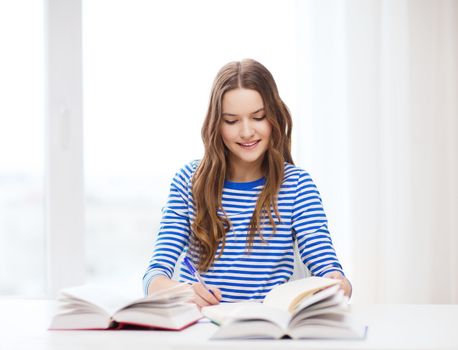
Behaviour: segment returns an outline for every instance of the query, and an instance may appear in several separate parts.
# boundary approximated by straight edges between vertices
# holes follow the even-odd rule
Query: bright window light
[[[273,73],[283,98],[294,110],[296,85],[295,68],[296,62],[294,16],[294,1],[239,0],[221,1],[125,1],[99,0],[83,2],[84,129],[85,159],[87,256],[89,280],[128,284],[140,289],[142,276],[150,255],[153,239],[159,225],[162,207],[165,203],[171,178],[176,171],[187,162],[202,157],[203,151],[200,136],[200,129],[206,112],[212,81],[219,68],[227,62],[248,57],[259,60]]]
[[[44,166],[44,101],[43,2],[31,0],[18,0],[16,1],[0,1],[0,41],[1,47],[0,70],[0,247],[0,295],[35,296],[44,294],[45,267],[44,202]]]

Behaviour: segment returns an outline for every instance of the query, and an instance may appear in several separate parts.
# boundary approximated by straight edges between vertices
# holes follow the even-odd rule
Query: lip
[[[261,140],[256,140],[256,141],[240,143],[236,143],[244,149],[248,150],[253,149],[259,144]]]

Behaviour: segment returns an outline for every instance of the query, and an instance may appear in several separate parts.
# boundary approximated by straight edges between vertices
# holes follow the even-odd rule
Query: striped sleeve
[[[295,232],[300,255],[303,262],[311,273],[316,276],[322,276],[327,273],[333,271],[340,271],[343,275],[343,270],[337,258],[328,229],[327,220],[322,204],[319,192],[308,173],[301,170],[298,177],[297,189],[292,216],[292,225]]]
[[[194,162],[187,165],[177,172],[172,181],[166,206],[162,210],[162,217],[159,230],[157,234],[152,256],[147,269],[143,278],[143,286],[145,295],[147,295],[149,285],[154,278],[160,275],[172,278],[175,266],[180,255],[188,244],[190,232],[190,223],[188,209],[188,200],[190,192],[190,180],[195,169],[195,164]]]

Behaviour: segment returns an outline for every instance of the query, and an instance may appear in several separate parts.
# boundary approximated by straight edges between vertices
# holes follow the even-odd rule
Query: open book
[[[266,296],[263,303],[253,302],[228,303],[205,307],[201,310],[205,316],[220,326],[211,339],[252,338],[272,338],[277,339],[287,337],[295,339],[304,338],[331,338],[335,339],[364,338],[367,327],[357,323],[352,319],[348,304],[348,299],[340,288],[338,280],[319,277],[310,277],[290,282],[274,287]]]
[[[98,286],[86,285],[64,289],[59,292],[57,311],[51,322],[50,330],[67,329],[118,329],[131,326],[169,330],[180,330],[194,323],[203,317],[195,304],[189,302],[193,296],[193,292],[189,286],[181,285],[135,300],[133,300],[127,296],[110,289]]]

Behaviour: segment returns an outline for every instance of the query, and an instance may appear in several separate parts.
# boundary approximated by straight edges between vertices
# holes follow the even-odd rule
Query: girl
[[[218,73],[213,84],[208,111],[202,129],[202,135],[205,151],[203,159],[189,163],[179,170],[173,179],[167,204],[163,210],[163,215],[152,258],[143,279],[145,293],[149,294],[179,283],[171,279],[178,259],[183,252],[196,266],[205,284],[199,283],[189,269],[183,265],[180,272],[180,282],[192,284],[195,294],[194,302],[200,306],[216,304],[222,301],[261,300],[274,286],[288,281],[292,275],[294,264],[294,241],[297,241],[302,261],[313,275],[340,279],[345,294],[351,296],[351,284],[345,277],[333,247],[319,193],[307,172],[295,166],[290,153],[292,121],[288,109],[279,96],[275,82],[269,71],[257,61],[246,59],[239,62],[228,63]]]

